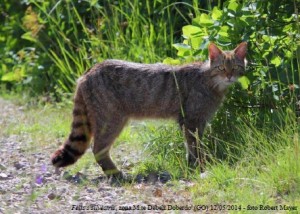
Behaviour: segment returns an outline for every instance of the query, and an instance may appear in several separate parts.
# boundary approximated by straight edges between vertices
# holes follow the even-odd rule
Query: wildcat
[[[82,156],[89,145],[89,141],[94,138],[93,152],[96,160],[108,177],[123,178],[123,174],[113,162],[110,156],[110,149],[114,141],[130,118],[173,118],[177,120],[185,135],[187,142],[187,155],[189,166],[194,167],[199,166],[203,169],[205,163],[198,139],[202,137],[206,124],[217,110],[226,94],[228,86],[235,82],[245,72],[247,43],[243,42],[231,51],[223,51],[212,43],[208,46],[209,56],[209,61],[202,63],[198,62],[179,66],[173,66],[161,64],[141,64],[118,60],[107,60],[94,66],[83,75],[78,81],[74,102],[72,129],[70,134],[63,146],[52,155],[52,164],[56,167],[64,167],[74,163]]]

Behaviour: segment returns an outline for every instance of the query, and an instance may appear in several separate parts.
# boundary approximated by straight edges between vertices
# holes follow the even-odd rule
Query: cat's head
[[[222,90],[226,89],[228,86],[237,81],[240,76],[244,75],[245,71],[246,61],[247,43],[242,41],[235,49],[231,51],[223,51],[216,46],[215,44],[211,43],[208,48],[209,51],[210,67],[211,76],[213,77],[214,86]]]

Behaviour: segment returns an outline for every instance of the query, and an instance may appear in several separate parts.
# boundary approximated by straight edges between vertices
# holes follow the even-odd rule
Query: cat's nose
[[[229,81],[232,77],[232,74],[226,74],[226,76],[228,79]]]

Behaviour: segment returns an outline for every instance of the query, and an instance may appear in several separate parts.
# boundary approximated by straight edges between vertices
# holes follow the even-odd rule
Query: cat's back
[[[113,59],[109,59],[97,64],[96,64],[91,68],[87,71],[84,74],[78,81],[79,84],[88,84],[100,87],[101,86],[106,86],[112,90],[112,86],[119,86],[126,87],[128,91],[130,87],[133,88],[150,85],[149,87],[160,82],[159,80],[165,81],[170,78],[170,73],[178,68],[176,67],[160,63],[150,64],[146,64]]]
[[[126,61],[122,60],[112,59],[108,59],[96,65],[95,66],[97,71],[100,72],[106,72],[104,71],[113,72],[115,71],[120,72],[128,72],[132,71],[136,72],[135,74],[141,73],[148,72],[168,71],[172,69],[172,66],[167,65],[162,63],[148,64],[133,62]]]
[[[178,66],[172,66],[159,63],[153,64],[144,64],[124,61],[122,60],[107,60],[97,64],[84,74],[79,83],[79,87],[83,89],[85,97],[102,106],[106,104],[112,108],[120,108],[129,115],[136,117],[140,117],[147,116],[154,117],[158,116],[163,117],[168,117],[171,115],[177,115],[179,103],[178,94],[176,90],[176,85],[172,71],[176,70]]]

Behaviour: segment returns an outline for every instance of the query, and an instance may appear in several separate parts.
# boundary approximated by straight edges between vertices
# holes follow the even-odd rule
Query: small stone
[[[52,200],[56,198],[57,197],[56,194],[52,193],[51,192],[48,196],[48,199]]]
[[[0,169],[2,170],[6,170],[7,168],[2,164],[0,164]]]
[[[84,196],[78,199],[81,201],[91,201],[92,199],[92,198],[88,196]]]
[[[150,172],[146,179],[147,182],[150,183],[154,184],[155,183],[158,181],[158,177],[157,173],[153,172],[151,174]]]
[[[8,175],[4,173],[0,173],[0,180],[7,180],[9,176]]]
[[[59,188],[60,195],[61,195],[67,192],[67,188]]]
[[[171,181],[171,176],[169,172],[165,171],[160,173],[159,173],[158,177],[159,175],[159,181],[162,183],[167,183],[170,179]]]
[[[17,170],[21,169],[25,167],[25,165],[19,162],[14,162],[14,166]]]
[[[31,185],[26,183],[21,186],[25,189],[30,189],[31,187]]]
[[[37,162],[41,162],[41,161],[45,160],[45,157],[38,157]]]
[[[207,178],[209,175],[209,173],[208,172],[204,172],[200,174],[200,178],[203,179]]]
[[[25,107],[22,106],[17,109],[20,111],[24,111]]]
[[[44,181],[48,183],[50,182],[54,182],[54,178],[50,177],[46,177],[45,176]]]
[[[112,188],[108,187],[101,187],[97,190],[100,192],[110,191]]]
[[[107,181],[107,177],[105,176],[100,176],[96,178],[93,178],[91,181],[91,182],[96,185],[100,184],[98,183],[106,182]]]
[[[117,189],[115,192],[118,194],[122,194],[126,191],[123,189]]]
[[[94,193],[97,192],[93,189],[89,189],[89,188],[85,191],[88,193]]]
[[[145,180],[146,180],[144,175],[142,174],[138,174],[137,176],[136,174],[135,181],[136,182],[139,184],[145,182]]]
[[[2,189],[0,189],[0,194],[6,194],[7,191]]]
[[[52,173],[49,172],[45,172],[47,173],[44,173],[44,177],[52,177]]]

